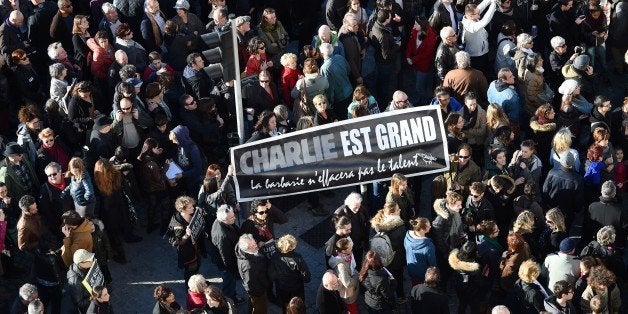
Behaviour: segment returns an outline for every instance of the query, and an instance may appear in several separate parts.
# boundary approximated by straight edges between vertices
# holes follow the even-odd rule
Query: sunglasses
[[[366,99],[368,97],[365,96],[363,96],[359,98],[356,98],[356,100],[361,101]]]
[[[474,198],[478,198],[481,197],[481,193],[480,195],[472,194],[470,195]]]
[[[257,211],[257,214],[263,215],[267,213],[267,211]]]
[[[129,111],[133,108],[131,107],[128,107],[124,108],[119,108],[123,111]]]
[[[470,154],[469,156],[458,155],[458,158],[462,159],[466,159],[470,158]]]

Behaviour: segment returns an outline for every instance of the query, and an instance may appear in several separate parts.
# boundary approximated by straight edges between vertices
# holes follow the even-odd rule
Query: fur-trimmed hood
[[[556,123],[552,122],[550,123],[540,124],[536,119],[532,119],[530,123],[530,128],[536,133],[544,132],[548,132],[556,130]]]
[[[458,249],[453,249],[449,255],[448,260],[449,264],[454,270],[459,271],[470,272],[474,272],[479,271],[479,264],[475,262],[468,262],[462,261],[457,257]]]
[[[436,199],[433,205],[434,210],[437,214],[445,219],[448,219],[450,215],[450,211],[449,210],[446,206],[446,200],[441,198],[442,199]]]
[[[404,221],[398,216],[385,216],[383,215],[379,217],[374,217],[371,221],[371,227],[377,232],[388,232],[393,230],[399,226],[404,226]]]

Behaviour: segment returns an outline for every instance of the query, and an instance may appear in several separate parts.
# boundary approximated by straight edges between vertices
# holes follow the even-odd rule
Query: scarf
[[[274,24],[267,23],[265,22],[261,23],[261,27],[260,27],[264,33],[274,32],[277,30],[279,23],[279,21],[278,21]]]
[[[158,47],[162,45],[162,41],[161,30],[159,26],[150,12],[147,12],[146,15],[149,20],[151,24],[153,34],[155,42]],[[159,10],[159,14],[163,17],[164,15]]]
[[[268,220],[260,220],[255,217],[254,216],[251,220],[255,223],[255,227],[257,228],[258,234],[261,238],[266,239],[263,241],[267,241],[274,238],[272,233],[268,227]]]
[[[48,183],[55,188],[61,191],[63,191],[65,189],[66,185],[66,181],[63,179],[62,179],[60,184],[56,184],[49,182]]]
[[[549,123],[553,123],[553,120],[548,119],[544,116],[539,116],[538,118],[537,116],[537,121],[540,125],[544,125]]]
[[[69,159],[67,155],[60,147],[61,146],[55,144],[49,147],[46,147],[46,145],[42,145],[42,149],[51,157],[51,159],[62,165],[62,169],[63,171],[67,171],[67,166],[69,162]]]
[[[462,225],[462,221],[461,217],[459,213],[448,208],[446,204],[446,202],[443,198],[441,206],[444,206],[447,210],[449,212],[451,221],[452,221],[450,230],[449,231],[449,236],[452,238],[458,238],[460,235],[458,231],[459,230],[460,230]]]
[[[495,247],[497,251],[501,252],[505,251],[501,244],[498,242],[496,238],[491,238],[487,236],[483,235],[480,235],[479,237],[480,241],[489,243],[494,247]]]

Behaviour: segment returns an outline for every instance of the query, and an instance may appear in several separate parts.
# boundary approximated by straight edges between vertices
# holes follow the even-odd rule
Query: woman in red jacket
[[[416,87],[418,99],[417,105],[427,105],[432,97],[433,89],[433,73],[432,69],[436,46],[436,41],[437,37],[435,32],[426,20],[420,20],[417,18],[412,29],[405,53],[406,60],[411,67],[416,71]]]
[[[102,82],[106,82],[108,70],[114,59],[114,54],[115,52],[113,47],[109,41],[109,37],[105,31],[100,31],[96,33],[95,37],[87,40],[87,44],[89,48],[93,53],[91,67],[91,71],[95,78]]]

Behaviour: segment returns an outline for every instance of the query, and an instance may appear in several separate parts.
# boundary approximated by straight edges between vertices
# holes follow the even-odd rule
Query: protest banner
[[[202,208],[197,207],[189,223],[189,227],[191,230],[191,239],[193,244],[195,244],[200,235],[204,228],[205,223],[204,216],[204,212]]]
[[[425,106],[389,112],[333,123],[237,146],[231,149],[231,159],[235,169],[236,194],[240,201],[275,197],[305,193],[390,179],[395,172],[410,176],[441,172],[449,169],[449,163],[444,126],[442,122],[440,108],[436,106]]]
[[[94,259],[91,267],[82,282],[83,285],[87,290],[91,295],[93,288],[99,285],[104,285],[104,276],[98,264],[96,259]]]

